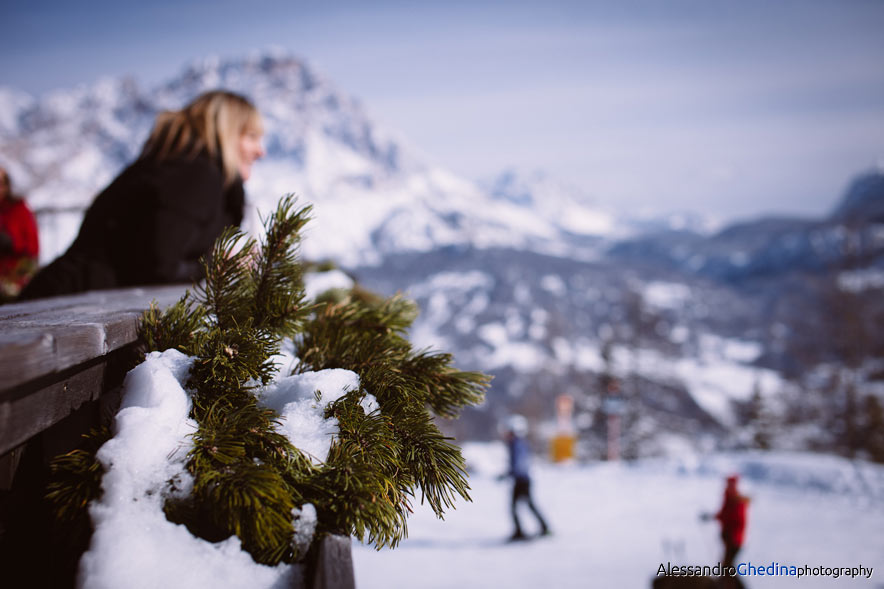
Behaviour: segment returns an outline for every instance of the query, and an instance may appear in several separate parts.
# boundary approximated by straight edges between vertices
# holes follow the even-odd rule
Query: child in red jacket
[[[741,548],[744,540],[749,499],[739,493],[737,487],[738,475],[731,475],[726,480],[726,485],[722,507],[715,516],[721,526],[721,536],[724,543],[724,556],[722,564],[728,567],[733,566],[736,555]]]
[[[37,226],[33,215],[22,199],[15,197],[12,192],[10,178],[5,169],[0,168],[0,301],[9,300],[17,296],[36,269],[39,247]]]

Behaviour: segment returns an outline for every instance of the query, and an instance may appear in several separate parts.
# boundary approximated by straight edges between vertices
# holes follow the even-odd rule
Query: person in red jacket
[[[13,195],[10,178],[6,170],[0,167],[0,301],[10,300],[16,297],[33,274],[37,267],[39,249],[38,230],[33,214],[22,199]]]
[[[715,516],[721,526],[721,537],[724,543],[724,555],[722,565],[729,567],[733,566],[736,555],[742,547],[744,541],[749,499],[741,494],[737,489],[738,475],[732,475],[727,477],[722,507]]]

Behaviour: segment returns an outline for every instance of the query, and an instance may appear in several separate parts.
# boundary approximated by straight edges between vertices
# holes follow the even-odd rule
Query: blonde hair
[[[201,95],[181,110],[161,112],[157,117],[154,127],[144,146],[140,157],[159,160],[177,156],[193,158],[205,150],[211,158],[219,160],[223,169],[226,184],[232,183],[238,173],[239,157],[238,142],[241,136],[248,132],[263,133],[263,124],[259,113],[249,100],[238,94],[226,91],[210,91]]]

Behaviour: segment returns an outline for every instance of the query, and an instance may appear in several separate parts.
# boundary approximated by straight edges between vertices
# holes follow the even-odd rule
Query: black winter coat
[[[138,160],[123,171],[93,202],[86,214],[77,237],[66,253],[38,273],[21,294],[23,300],[90,290],[154,284],[186,283],[202,278],[202,269],[197,260],[208,253],[225,226],[242,223],[244,199],[242,181],[237,181],[225,190],[221,167],[206,156],[191,159]]]

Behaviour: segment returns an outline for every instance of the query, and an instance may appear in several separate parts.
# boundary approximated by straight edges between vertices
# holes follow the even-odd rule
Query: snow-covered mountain
[[[485,190],[433,164],[430,158],[371,119],[361,104],[297,58],[284,55],[266,55],[228,61],[212,59],[191,63],[178,76],[154,88],[142,88],[131,79],[105,79],[93,85],[56,91],[38,100],[11,89],[0,90],[3,117],[0,121],[0,164],[8,167],[20,190],[39,211],[43,232],[54,236],[44,247],[43,261],[53,258],[73,239],[80,213],[96,194],[122,167],[135,158],[158,110],[178,108],[203,91],[221,87],[248,95],[265,117],[267,157],[258,163],[246,191],[257,213],[272,210],[281,195],[294,192],[317,209],[304,252],[314,258],[331,257],[348,266],[377,262],[380,256],[395,252],[424,251],[450,246],[535,248],[566,254],[584,252],[590,245],[584,238],[621,232],[612,216],[592,210],[578,195],[561,195],[553,202],[511,200]],[[256,229],[258,214],[251,215],[251,224]]]
[[[226,61],[210,59],[192,63],[166,82],[146,89],[131,79],[111,79],[34,98],[13,89],[0,89],[0,162],[39,214],[44,263],[65,249],[75,235],[84,209],[99,190],[138,153],[158,110],[178,108],[203,91],[221,87],[251,96],[265,118],[267,157],[257,163],[247,187],[250,208],[246,227],[257,231],[260,213],[274,209],[279,196],[293,192],[316,209],[304,239],[303,254],[313,260],[332,258],[368,287],[389,294],[402,290],[417,300],[423,310],[412,332],[417,343],[455,352],[460,366],[496,375],[485,407],[465,415],[450,432],[465,438],[493,438],[498,418],[514,410],[553,427],[555,397],[564,392],[574,397],[583,456],[603,455],[605,373],[624,382],[624,453],[634,456],[675,453],[680,446],[813,448],[884,455],[884,440],[856,443],[863,431],[874,432],[883,413],[884,341],[869,327],[884,319],[884,271],[881,176],[878,171],[858,180],[832,215],[824,219],[764,219],[721,228],[692,214],[630,219],[596,205],[590,197],[541,173],[507,171],[486,183],[475,183],[444,169],[402,137],[378,124],[361,104],[301,60],[287,55],[270,54]]]
[[[619,260],[646,261],[653,259],[655,263],[672,269],[736,283],[754,277],[783,274],[800,270],[814,272],[851,265],[884,266],[884,172],[874,171],[861,175],[850,184],[843,198],[829,216],[819,219],[781,218],[774,217],[734,223],[711,235],[705,235],[684,231],[654,231],[620,241],[609,250],[609,254]]]
[[[593,260],[545,252],[496,248],[392,255],[376,267],[359,270],[365,283],[387,293],[403,289],[420,303],[423,312],[413,333],[419,344],[457,350],[459,359],[494,374],[493,402],[485,411],[467,412],[453,434],[494,436],[496,421],[511,410],[525,413],[554,427],[555,396],[565,393],[575,398],[576,425],[588,455],[603,455],[605,434],[604,395],[606,374],[619,380],[627,402],[623,438],[627,455],[677,454],[679,446],[813,448],[884,455],[884,434],[873,433],[884,423],[884,340],[875,327],[883,318],[884,226],[874,214],[879,201],[866,190],[858,200],[850,187],[843,201],[855,204],[849,226],[837,214],[821,219],[765,219],[732,225],[712,234],[670,229],[638,234],[616,241]],[[871,186],[868,176],[853,186]],[[509,197],[529,201],[516,190]]]

